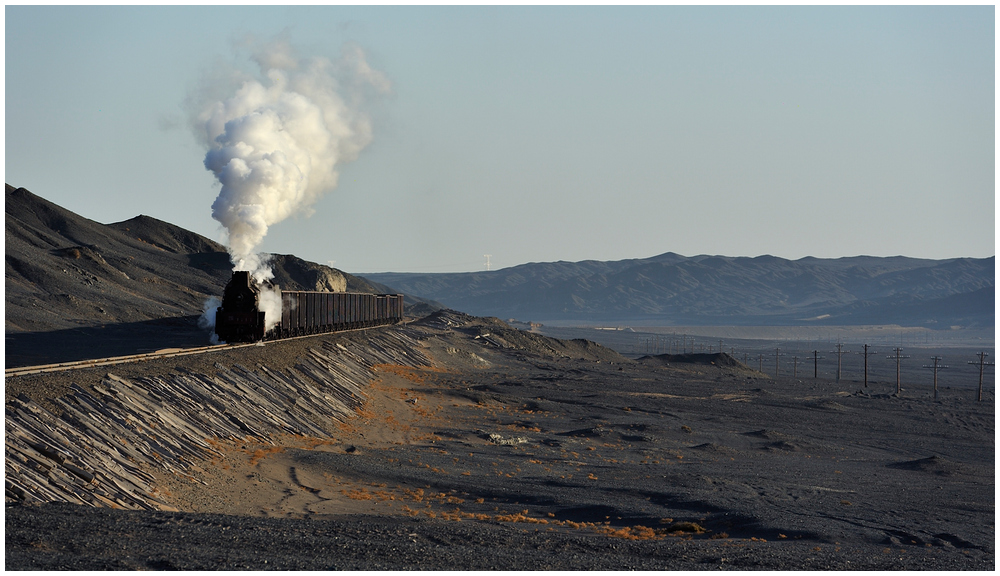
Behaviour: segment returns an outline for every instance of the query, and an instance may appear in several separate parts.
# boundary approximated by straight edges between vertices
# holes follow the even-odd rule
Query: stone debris
[[[98,507],[174,510],[161,498],[153,484],[154,478],[142,468],[159,468],[197,481],[186,471],[209,458],[224,458],[209,442],[213,439],[245,439],[248,435],[268,444],[272,434],[282,433],[326,437],[333,424],[348,419],[364,400],[362,389],[373,379],[373,367],[381,363],[414,367],[430,365],[429,359],[419,351],[419,344],[401,330],[384,330],[368,336],[364,344],[323,341],[321,349],[313,348],[293,368],[281,373],[259,365],[256,371],[237,365],[230,368],[217,364],[215,377],[192,372],[128,380],[109,373],[91,392],[73,384],[71,393],[56,400],[63,412],[58,418],[24,395],[7,400],[5,426],[5,498],[29,502],[67,502]]]
[[[510,446],[522,444],[529,442],[529,439],[525,437],[516,437],[518,436],[505,437],[497,433],[491,433],[488,437],[489,441],[498,445],[506,445]]]

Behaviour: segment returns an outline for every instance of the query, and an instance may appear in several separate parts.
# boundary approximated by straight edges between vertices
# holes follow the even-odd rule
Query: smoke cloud
[[[357,46],[345,45],[338,60],[298,56],[286,38],[263,43],[249,42],[259,74],[246,74],[237,69],[217,68],[187,103],[196,134],[207,150],[203,163],[215,176],[222,187],[212,206],[212,215],[227,231],[227,247],[235,270],[247,270],[260,284],[274,278],[266,255],[257,252],[270,227],[295,214],[311,215],[314,202],[337,185],[340,166],[354,160],[372,140],[372,122],[364,110],[366,100],[390,91],[389,79],[368,65],[364,52]],[[275,287],[262,287],[260,304],[268,330],[280,321],[280,291]]]
[[[227,85],[233,90],[222,98],[202,98],[193,122],[207,150],[204,163],[222,185],[211,214],[227,230],[229,254],[236,270],[249,270],[259,282],[272,278],[269,266],[257,251],[269,228],[294,214],[309,215],[316,200],[337,186],[340,166],[353,160],[372,140],[372,125],[362,106],[373,95],[389,92],[390,84],[383,74],[369,67],[364,53],[358,46],[346,45],[337,61],[321,57],[299,57],[284,38],[256,46],[251,59],[260,68],[257,76],[245,76],[236,71],[216,75],[219,80],[202,91],[207,95],[224,93]]]

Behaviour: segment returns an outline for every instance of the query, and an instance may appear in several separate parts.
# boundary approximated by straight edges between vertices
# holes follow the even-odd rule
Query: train
[[[215,332],[220,341],[228,343],[248,343],[397,323],[403,319],[404,303],[402,294],[383,294],[307,291],[280,291],[281,318],[278,324],[267,330],[265,323],[265,314],[261,304],[261,289],[248,271],[235,271],[224,290],[221,305],[216,309]]]

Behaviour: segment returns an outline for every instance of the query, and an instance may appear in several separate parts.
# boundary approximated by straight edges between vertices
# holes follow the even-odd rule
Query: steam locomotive
[[[222,305],[217,308],[215,331],[221,341],[232,343],[252,342],[389,324],[399,322],[403,317],[403,295],[304,291],[280,291],[281,321],[270,330],[265,331],[265,313],[261,308],[261,289],[247,271],[235,271],[224,291]]]

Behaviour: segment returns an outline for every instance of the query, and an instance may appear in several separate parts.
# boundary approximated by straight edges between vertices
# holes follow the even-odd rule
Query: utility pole
[[[939,356],[934,356],[930,358],[934,361],[933,365],[923,365],[924,368],[933,368],[933,396],[936,400],[938,396],[938,379],[937,374],[939,369],[949,368],[944,365],[939,365],[939,362],[943,359]]]
[[[898,347],[893,349],[895,356],[887,356],[887,359],[891,359],[895,358],[896,362],[896,385],[897,383],[896,392],[897,395],[901,394],[900,373],[900,360],[904,358],[909,358],[909,356],[905,356],[901,355],[903,350],[901,347]]]
[[[818,359],[822,359],[825,357],[822,357],[818,356],[818,350],[814,350],[813,352],[814,360],[814,379],[818,378]]]
[[[842,369],[842,355],[846,353],[843,350],[843,343],[838,342],[836,351],[831,351],[836,353],[838,358],[837,370],[836,375],[836,382],[839,383],[841,379]]]
[[[775,378],[777,378],[779,374],[779,356],[781,356],[780,352],[780,348],[776,348],[775,355]]]
[[[763,372],[763,354],[759,354],[759,371],[762,372]]]
[[[868,386],[868,356],[875,353],[873,349],[870,353],[869,351],[870,347],[867,343],[863,345],[864,365],[864,387],[867,388]]]
[[[486,270],[489,271],[491,270],[491,266],[490,261],[491,255],[487,254],[483,255],[486,259]]]
[[[793,355],[793,378],[797,378],[797,362],[798,358],[797,355]]]
[[[971,365],[979,364],[979,384],[977,401],[982,401],[983,380],[984,366],[994,366],[994,362],[986,362],[985,358],[990,355],[984,351],[982,351],[976,354],[980,361],[976,362],[967,362]]]

